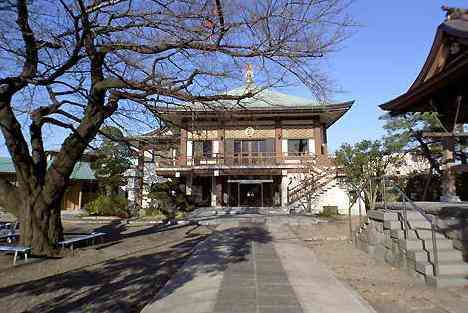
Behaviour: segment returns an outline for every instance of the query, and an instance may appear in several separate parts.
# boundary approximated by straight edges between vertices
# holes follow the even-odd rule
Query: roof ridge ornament
[[[446,12],[446,20],[461,19],[463,19],[468,20],[468,9],[457,8],[455,7],[451,7],[444,5],[441,8],[442,10]]]
[[[251,88],[254,84],[254,77],[253,66],[251,63],[247,63],[249,64],[246,64],[245,78],[245,82],[246,88]]]

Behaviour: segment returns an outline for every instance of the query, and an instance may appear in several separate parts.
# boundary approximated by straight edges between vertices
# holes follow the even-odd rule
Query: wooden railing
[[[328,157],[324,155],[311,155],[308,153],[282,153],[280,154],[272,152],[252,152],[248,153],[243,153],[225,154],[215,153],[189,157],[167,158],[159,158],[155,161],[157,167],[161,168],[176,167],[187,167],[203,165],[255,165],[270,165],[293,164],[318,163],[323,164],[329,162]]]

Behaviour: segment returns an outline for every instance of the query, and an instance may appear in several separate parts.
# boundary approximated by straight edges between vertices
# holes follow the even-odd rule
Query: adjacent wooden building
[[[62,210],[66,210],[70,211],[83,209],[86,204],[95,198],[97,189],[97,181],[93,171],[90,166],[90,163],[86,161],[81,161],[76,164],[70,177],[70,181],[63,198],[62,203]],[[7,179],[12,182],[16,182],[16,174],[13,162],[10,158],[0,157],[0,176]]]
[[[441,138],[445,148],[445,155],[443,185],[443,200],[452,201],[457,200],[453,173],[457,170],[462,170],[466,167],[456,165],[454,154],[455,146],[459,137],[466,136],[460,126],[468,122],[468,10],[454,8],[442,7],[447,13],[446,19],[437,29],[433,45],[421,71],[415,81],[404,94],[380,106],[384,110],[388,111],[392,114],[402,114],[410,112],[437,112],[445,130],[444,132],[428,134],[433,137]]]

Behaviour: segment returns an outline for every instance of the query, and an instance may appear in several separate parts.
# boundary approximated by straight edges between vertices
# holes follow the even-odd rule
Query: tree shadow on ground
[[[269,234],[261,227],[240,227],[217,232],[198,246],[189,262],[181,269],[195,245],[201,241],[201,237],[187,238],[183,243],[175,244],[160,252],[146,254],[110,260],[97,265],[38,280],[11,286],[0,289],[0,296],[3,312],[121,312],[140,312],[144,305],[153,300],[157,292],[167,281],[175,271],[179,270],[177,283],[167,292],[159,294],[159,298],[167,296],[178,288],[194,278],[200,273],[216,273],[224,270],[229,263],[241,262],[250,256],[250,245],[248,239],[260,242],[267,242],[271,241]]]

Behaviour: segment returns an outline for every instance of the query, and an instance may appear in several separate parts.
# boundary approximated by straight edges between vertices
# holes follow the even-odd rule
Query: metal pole
[[[433,250],[433,258],[434,272],[434,276],[438,276],[439,274],[439,267],[438,252],[437,247],[436,232],[437,216],[434,216],[431,225],[432,236]]]
[[[355,243],[354,242],[353,231],[352,227],[351,212],[352,205],[356,202],[354,201],[349,205],[348,212],[349,228],[351,242]],[[357,198],[357,195],[356,196]]]
[[[407,230],[408,226],[407,217],[407,210],[406,197],[403,196],[404,213],[403,224],[404,222],[403,232],[404,230],[404,238],[407,239]]]
[[[384,204],[384,208],[385,210],[387,209],[386,198],[385,190],[386,186],[386,181],[385,177],[382,177],[382,200]]]
[[[361,202],[359,198],[358,199],[359,215],[359,224],[361,227],[362,223],[362,213]]]

